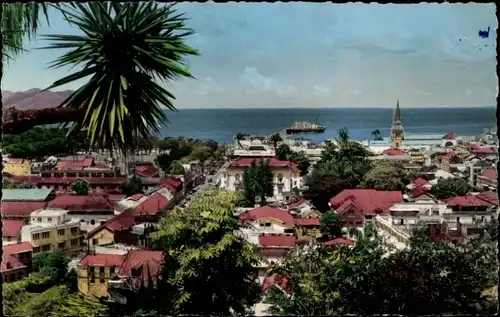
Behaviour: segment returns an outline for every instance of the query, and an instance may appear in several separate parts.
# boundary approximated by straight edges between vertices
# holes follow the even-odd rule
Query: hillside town
[[[260,261],[254,266],[257,280],[265,293],[275,286],[285,292],[287,287],[274,270],[276,264],[299,249],[312,248],[355,247],[361,233],[370,228],[388,244],[397,249],[409,248],[414,229],[424,228],[434,243],[450,242],[464,244],[473,236],[482,234],[496,220],[498,211],[497,176],[498,145],[496,136],[489,132],[481,137],[458,136],[453,133],[425,135],[407,134],[404,130],[398,101],[394,114],[390,138],[361,142],[343,139],[341,130],[338,139],[325,141],[318,145],[276,134],[268,137],[255,137],[239,134],[221,158],[202,161],[183,161],[181,171],[162,168],[153,153],[166,153],[175,150],[154,148],[148,155],[154,159],[120,163],[105,152],[84,154],[79,159],[51,156],[38,160],[4,155],[3,169],[4,185],[2,197],[2,274],[4,283],[11,283],[28,278],[34,272],[33,259],[46,253],[59,252],[70,258],[69,269],[76,271],[78,290],[83,296],[124,304],[130,295],[127,285],[134,291],[161,277],[165,254],[152,248],[154,235],[162,219],[168,218],[173,209],[189,208],[189,203],[202,192],[217,190],[243,193],[247,199],[232,211],[245,226],[240,229],[242,236],[257,249]],[[316,202],[313,182],[331,151],[337,151],[346,144],[365,150],[369,167],[364,176],[364,185],[333,189],[324,202]],[[322,233],[324,215],[334,213],[340,224],[341,234]],[[406,183],[394,185],[392,171],[397,169],[411,178]],[[263,301],[255,307],[255,314],[264,316],[267,305]],[[269,175],[251,176],[251,170],[268,169]],[[133,192],[127,189],[134,181],[140,185]],[[371,183],[369,178],[373,173],[376,181]],[[319,206],[326,202],[325,209]]]

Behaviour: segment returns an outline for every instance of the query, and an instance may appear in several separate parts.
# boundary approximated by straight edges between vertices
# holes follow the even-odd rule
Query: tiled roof
[[[493,168],[489,168],[484,170],[481,176],[482,176],[492,181],[497,181],[498,177],[497,172],[497,170]]]
[[[15,182],[22,182],[30,184],[35,184],[39,182],[42,178],[41,176],[37,175],[28,175],[26,176],[9,176],[8,179]]]
[[[166,186],[177,191],[178,190],[180,189],[183,183],[179,178],[168,176],[170,177],[161,178],[159,182],[159,186],[162,187]]]
[[[499,202],[498,193],[490,191],[485,191],[487,192],[483,192],[477,195],[477,197],[490,203],[495,205],[499,205]]]
[[[475,151],[480,149],[480,146],[474,143],[468,143],[463,145],[470,150]]]
[[[396,191],[379,191],[371,189],[348,189],[343,191],[331,199],[330,199],[329,203],[332,209],[336,210],[337,213],[342,213],[346,207],[353,203],[359,210],[361,212],[366,215],[374,215],[387,212],[394,204],[403,200],[402,192]]]
[[[446,158],[449,159],[455,156],[455,153],[453,151],[449,151],[451,152],[448,152],[442,155],[442,158]]]
[[[143,165],[136,165],[135,168],[135,172],[138,176],[145,177],[153,177],[157,175],[158,173],[158,169],[153,166],[155,165],[151,164],[145,164]]]
[[[273,286],[278,286],[284,291],[289,294],[291,293],[290,291],[290,287],[288,281],[288,279],[284,277],[277,273],[271,273],[270,275],[266,276],[263,282],[263,291],[266,292]]]
[[[285,168],[290,169],[294,171],[299,171],[298,165],[296,163],[289,161],[283,161],[276,159],[278,158],[272,157],[274,158],[267,159],[271,168]],[[245,168],[250,167],[254,160],[256,164],[260,164],[261,159],[263,158],[240,158],[237,160],[232,162],[229,166],[231,168]]]
[[[342,245],[354,245],[354,241],[353,240],[342,237],[338,237],[338,238],[333,239],[322,243],[323,246]]]
[[[84,195],[80,195],[65,194],[61,195],[58,195],[52,200],[47,203],[47,208],[59,209],[57,208],[73,211],[80,211],[103,210],[114,210],[114,209],[110,201],[105,195],[94,194]]]
[[[494,205],[480,198],[475,195],[467,195],[465,196],[459,196],[448,198],[449,199],[444,199],[444,202],[449,206],[458,206],[456,207],[465,206],[475,206],[488,207]]]
[[[281,209],[267,206],[263,206],[248,211],[240,215],[240,220],[244,222],[247,221],[257,220],[263,218],[270,218],[275,219],[286,225],[290,225],[290,226],[294,224],[294,219],[292,215]]]
[[[81,169],[92,166],[94,162],[94,158],[87,156],[85,159],[81,160],[67,160],[59,161],[56,166],[57,169],[69,169],[76,170]]]
[[[498,153],[498,149],[494,147],[481,147],[479,148],[474,150],[475,153],[486,154],[493,154]]]
[[[22,242],[14,244],[5,245],[1,248],[3,248],[3,253],[6,254],[14,254],[32,251],[32,247],[33,248],[31,243],[27,241]]]
[[[419,178],[415,178],[412,182],[412,184],[418,187],[421,186],[428,184],[428,181],[425,179],[421,177],[417,177]]]
[[[383,154],[391,156],[404,155],[405,155],[405,152],[403,150],[394,148],[390,148],[383,151]]]
[[[109,194],[108,197],[110,201],[119,201],[126,198],[126,195],[124,194]]]
[[[263,235],[259,235],[259,246],[262,247],[292,247],[296,245],[297,238],[294,236],[278,234],[274,235],[275,234],[261,234]]]
[[[55,177],[43,178],[36,183],[49,184],[70,184],[74,182],[82,180],[86,181],[92,185],[105,184],[120,184],[127,181],[127,177],[107,177],[103,178],[99,177],[62,177],[58,178]]]
[[[144,195],[140,193],[136,193],[138,194],[135,194],[129,197],[128,199],[136,201],[143,197],[144,197]]]
[[[169,201],[165,196],[159,193],[155,193],[149,197],[137,206],[133,208],[135,215],[155,215],[166,208]]]
[[[79,264],[87,266],[97,266],[116,267],[120,267],[125,259],[125,255],[111,254],[90,254],[85,256],[80,260]]]
[[[320,224],[320,222],[318,218],[295,218],[294,221],[295,225],[302,226],[319,226]]]
[[[2,189],[2,201],[45,201],[48,197],[53,191],[52,189],[37,189],[28,188],[24,189]]]
[[[417,187],[411,190],[410,195],[412,198],[416,198],[421,196],[425,194],[429,194],[429,189],[423,186],[419,186],[421,187]]]
[[[17,237],[21,231],[22,228],[24,224],[24,220],[15,220],[3,219],[2,222],[2,237]]]
[[[292,202],[287,206],[289,210],[292,209],[296,208],[302,204],[305,203],[305,199],[301,197]]]
[[[2,216],[6,217],[9,216],[28,216],[34,211],[41,209],[46,208],[48,202],[13,202],[5,201],[7,202],[2,202],[1,207]]]
[[[6,270],[18,269],[26,267],[26,265],[24,264],[14,256],[10,254],[6,254],[5,251],[2,255],[1,270],[3,272],[8,271]]]

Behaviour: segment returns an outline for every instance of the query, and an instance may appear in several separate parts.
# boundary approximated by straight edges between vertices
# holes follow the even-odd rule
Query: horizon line
[[[285,107],[269,107],[271,108],[263,107],[232,107],[228,108],[220,107],[176,107],[177,111],[184,110],[278,110],[287,110],[291,109],[300,110],[314,110],[337,109],[392,109],[395,107],[385,106],[350,106],[312,107],[299,106],[297,107],[283,106]],[[408,106],[400,108],[402,109],[462,109],[485,108],[495,108],[495,106],[489,105],[481,105],[479,106]],[[169,110],[168,108],[164,108],[164,110]]]

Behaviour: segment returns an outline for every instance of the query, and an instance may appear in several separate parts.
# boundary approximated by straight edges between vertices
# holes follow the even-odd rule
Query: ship
[[[325,127],[317,123],[306,122],[300,121],[302,122],[294,122],[291,127],[290,127],[286,129],[285,128],[286,134],[292,134],[311,133],[322,133],[325,131]]]

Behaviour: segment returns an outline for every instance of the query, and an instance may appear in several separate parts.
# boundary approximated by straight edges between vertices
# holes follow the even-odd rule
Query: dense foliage
[[[441,199],[445,199],[450,197],[467,195],[472,188],[467,181],[461,178],[448,178],[446,179],[439,179],[436,185],[433,185],[431,189],[431,194],[433,194],[436,198]]]
[[[408,172],[401,166],[395,164],[389,163],[377,163],[372,169],[365,174],[361,183],[358,187],[365,188],[369,188],[378,190],[395,191],[403,191],[406,185],[411,181],[413,177],[413,173]]]
[[[260,204],[266,204],[266,197],[271,197],[274,195],[273,184],[273,174],[270,166],[267,160],[261,160],[258,165],[254,160],[249,168],[244,169],[243,182],[244,189],[243,202],[243,206],[253,207],[258,199]]]
[[[251,278],[253,266],[258,262],[258,258],[252,246],[236,234],[240,226],[239,219],[232,213],[240,197],[238,193],[218,190],[200,192],[190,203],[186,209],[177,209],[160,222],[159,229],[153,236],[157,248],[166,252],[163,282],[155,297],[143,307],[168,315],[190,314],[209,315],[221,315],[242,314],[260,299],[262,287]]]
[[[301,176],[307,175],[309,171],[310,163],[307,157],[304,153],[292,151],[287,144],[281,144],[276,150],[276,155],[277,159],[285,161],[289,161],[293,162],[297,164],[301,172]]]
[[[121,187],[121,189],[122,193],[129,197],[136,194],[143,193],[143,185],[141,180],[138,176],[134,175],[127,181],[122,183],[120,187]]]
[[[89,143],[84,132],[66,138],[67,129],[51,128],[38,128],[34,128],[20,135],[4,135],[2,141],[2,151],[9,154],[11,157],[31,159],[38,159],[49,156],[72,155],[80,151],[89,151]]]
[[[320,230],[322,234],[325,238],[336,238],[341,236],[342,234],[342,226],[340,222],[339,216],[335,213],[331,211],[328,211],[323,214],[320,219]]]
[[[427,238],[412,239],[410,248],[396,251],[386,256],[383,245],[377,237],[369,239],[363,239],[357,243],[355,248],[339,247],[326,249],[322,248],[310,253],[288,259],[276,271],[289,278],[290,289],[293,296],[287,296],[277,288],[273,288],[266,300],[273,305],[272,311],[281,315],[327,315],[350,314],[362,315],[375,314],[401,314],[432,315],[455,314],[493,314],[496,310],[496,301],[483,295],[483,291],[496,283],[496,274],[491,274],[495,262],[496,250],[492,245],[476,242],[462,246],[434,244]]]
[[[78,195],[86,196],[89,192],[89,183],[85,181],[77,181],[79,182],[75,182],[72,186],[72,190]]]

